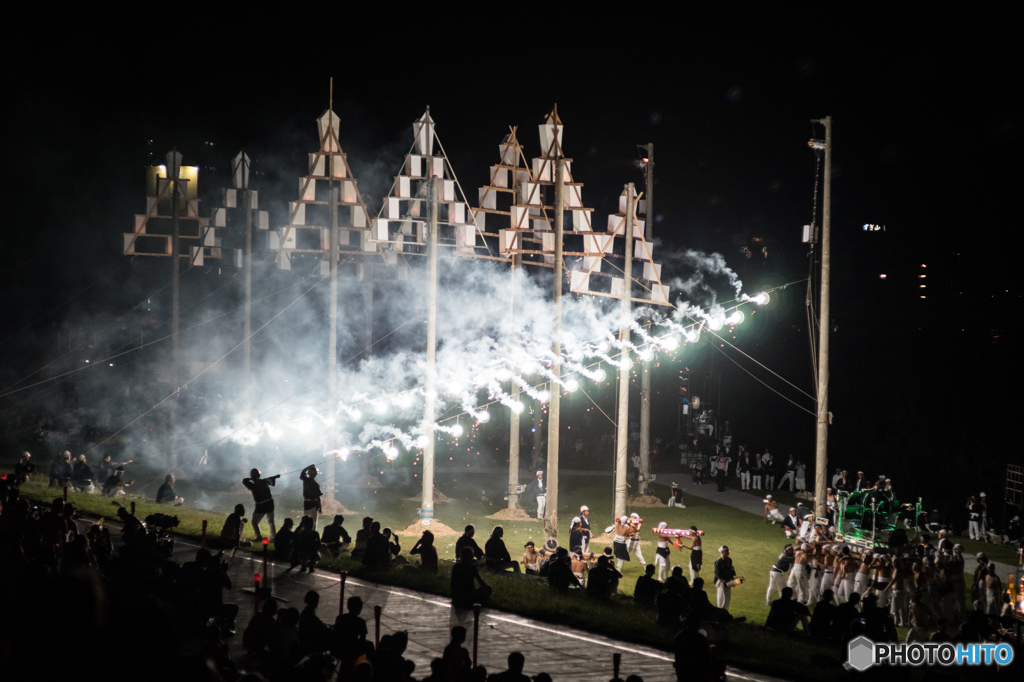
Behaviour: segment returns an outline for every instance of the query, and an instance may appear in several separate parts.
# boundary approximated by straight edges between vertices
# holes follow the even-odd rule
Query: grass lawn
[[[730,626],[728,643],[723,644],[729,663],[746,669],[779,675],[796,680],[825,680],[841,673],[837,648],[820,646],[799,638],[784,637],[761,628],[768,613],[765,598],[769,569],[787,541],[778,526],[764,525],[756,515],[689,495],[686,508],[635,508],[645,520],[644,537],[655,537],[647,529],[664,520],[673,528],[696,526],[704,531],[705,564],[702,573],[714,603],[713,566],[719,545],[728,544],[737,571],[747,582],[733,590],[731,609],[733,616],[746,616],[747,624]],[[615,604],[595,603],[578,595],[553,595],[545,584],[504,575],[484,575],[495,590],[490,606],[553,623],[559,623],[625,640],[668,649],[675,632],[657,625],[653,613],[636,607],[628,597],[641,570],[636,558],[625,565],[620,587],[625,596]],[[438,487],[454,501],[435,504],[435,518],[457,530],[472,522],[477,528],[477,539],[482,546],[494,525],[502,524],[510,553],[517,559],[526,540],[542,541],[543,534],[540,522],[497,522],[485,517],[505,507],[503,500],[483,501],[480,492],[494,477],[470,474],[438,479]],[[345,522],[353,535],[361,516],[369,514],[389,528],[403,529],[416,518],[417,502],[408,500],[410,490],[385,489],[355,493],[343,489],[338,499],[353,513]],[[608,479],[589,477],[563,477],[559,508],[560,538],[568,539],[568,523],[583,503],[590,507],[592,525],[598,533],[612,520],[612,498]],[[370,573],[346,556],[322,561],[321,567],[380,582],[442,595],[448,594],[449,572],[443,561],[440,575],[432,576],[410,570],[389,570]],[[136,498],[137,513],[141,518],[158,511],[179,517],[178,533],[198,537],[203,519],[209,520],[208,535],[218,536],[225,514],[188,508],[172,508]],[[68,498],[86,514],[113,517],[117,512],[108,497],[71,493]],[[278,524],[286,516],[298,517],[299,499],[293,494],[277,496]],[[55,489],[31,483],[23,487],[24,495],[47,503],[57,496]],[[454,559],[455,537],[438,537],[436,544],[441,559]],[[249,495],[224,493],[218,500],[229,510],[237,501],[252,507]],[[685,565],[690,553],[672,551],[672,563]],[[642,547],[646,560],[653,561],[654,543]],[[417,538],[402,536],[402,548],[410,549]],[[592,544],[593,550],[599,553],[605,545]],[[249,525],[245,536],[253,536]],[[128,507],[131,496],[122,502]]]

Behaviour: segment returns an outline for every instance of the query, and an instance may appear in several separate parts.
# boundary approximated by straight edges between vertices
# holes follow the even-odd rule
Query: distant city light
[[[886,279],[887,275],[885,274],[881,274],[880,277],[880,279]]]

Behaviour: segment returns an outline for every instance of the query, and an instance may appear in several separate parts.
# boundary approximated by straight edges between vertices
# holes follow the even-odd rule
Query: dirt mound
[[[657,497],[650,495],[634,495],[628,499],[628,505],[638,507],[664,507],[667,505]]]
[[[357,512],[350,511],[339,502],[335,500],[328,500],[324,499],[321,504],[322,508],[322,514],[329,515],[353,515]]]
[[[487,518],[496,520],[513,521],[542,521],[539,519],[535,519],[525,512],[521,507],[514,510],[510,510],[506,508],[486,517]]]
[[[433,493],[433,500],[435,503],[452,501],[452,499],[444,495],[440,490],[435,487]],[[415,501],[419,502],[422,501],[422,492],[414,496],[406,499],[408,501]]]
[[[458,531],[446,525],[438,520],[434,519],[430,523],[429,527],[425,528],[422,524],[420,520],[417,520],[404,529],[398,532],[398,536],[405,536],[411,538],[418,538],[424,530],[429,530],[434,534],[435,538],[440,537],[457,537],[463,535],[462,531]]]

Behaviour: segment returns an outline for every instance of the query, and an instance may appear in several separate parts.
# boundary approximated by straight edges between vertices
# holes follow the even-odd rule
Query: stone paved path
[[[612,679],[612,654],[622,654],[621,677],[638,674],[647,682],[671,682],[675,680],[671,655],[654,648],[622,642],[569,627],[548,624],[484,607],[481,612],[478,661],[491,672],[505,670],[508,653],[520,650],[526,657],[526,675],[548,672],[556,682]],[[406,656],[417,664],[416,677],[426,676],[431,659],[440,656],[448,641],[450,627],[463,624],[471,636],[466,647],[471,649],[473,611],[454,610],[445,598],[406,589],[379,585],[362,580],[348,579],[344,598],[355,595],[362,597],[370,637],[374,634],[373,606],[382,606],[381,636],[400,630],[408,630],[409,644]],[[274,594],[289,601],[286,605],[302,609],[302,598],[309,589],[318,590],[321,598],[318,612],[323,620],[331,623],[338,612],[341,579],[338,575],[319,571],[313,574],[284,573],[284,567],[271,566]],[[224,599],[239,605],[238,633],[229,640],[232,659],[242,661],[241,633],[254,611],[254,596],[242,590],[252,587],[254,573],[263,571],[261,559],[247,553],[238,553],[232,561],[229,571],[234,587]],[[199,546],[187,540],[176,539],[175,558],[180,561],[188,561]],[[774,682],[777,678],[730,669],[730,679],[752,682]]]

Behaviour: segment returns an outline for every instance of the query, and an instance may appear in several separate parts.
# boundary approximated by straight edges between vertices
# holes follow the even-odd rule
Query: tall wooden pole
[[[508,510],[515,510],[519,502],[519,495],[516,491],[519,484],[520,434],[520,413],[514,410],[510,410],[508,501]],[[514,323],[517,316],[519,305],[517,295],[517,277],[522,261],[522,255],[517,253],[513,255],[511,269],[511,288],[512,292],[511,317]],[[520,398],[520,387],[514,380],[511,384],[511,398],[518,402]],[[517,249],[519,243],[517,238]]]
[[[424,419],[427,441],[423,451],[422,501],[420,515],[423,526],[429,526],[434,516],[434,503],[433,499],[435,456],[435,430],[434,426],[436,393],[436,336],[438,272],[438,178],[433,176],[433,157],[428,157],[428,167],[431,175],[429,182],[430,211],[428,229],[428,299],[427,344],[426,352],[427,360],[425,388],[426,395]]]
[[[363,306],[364,320],[364,357],[372,356],[373,336],[374,277],[374,264],[368,260],[363,263],[364,286],[363,290],[364,308]]]
[[[554,238],[555,246],[553,274],[553,297],[554,321],[552,343],[553,360],[551,370],[556,377],[561,375],[561,329],[562,317],[561,304],[563,269],[563,245],[564,229],[563,224],[564,160],[559,149],[554,170]],[[551,381],[548,420],[548,434],[546,515],[544,525],[546,545],[550,549],[557,548],[558,540],[558,519],[557,512],[559,476],[560,398],[561,386]],[[558,134],[557,127],[553,133],[556,140]]]
[[[338,291],[338,257],[339,249],[338,216],[339,189],[332,186],[330,190],[329,210],[330,214],[330,270],[328,368],[328,402],[330,411],[336,410],[338,402],[337,389],[337,329]],[[336,457],[330,455],[327,459],[327,484],[324,491],[324,499],[333,500],[336,470]],[[326,449],[332,449],[335,444],[328,440]],[[333,435],[333,428],[327,432]]]
[[[178,417],[179,359],[180,299],[179,283],[180,275],[180,229],[178,211],[178,201],[181,154],[174,149],[167,155],[166,171],[170,182],[171,200],[172,236],[171,252],[172,258],[172,324],[171,381],[174,393],[170,406],[171,448],[169,465],[172,469],[178,465],[178,455],[177,451],[178,437],[177,421]]]
[[[643,360],[641,379],[640,446],[640,475],[643,481],[638,481],[641,494],[647,494],[651,492],[650,476],[651,472],[650,450],[651,375],[655,350],[652,346],[649,350],[651,359]],[[648,143],[647,148],[647,160],[645,166],[645,240],[649,245],[653,239],[653,143]]]
[[[246,164],[244,151],[241,158],[243,183],[245,188],[243,193],[245,212],[245,244],[243,258],[244,284],[245,290],[244,305],[243,378],[246,398],[248,402],[252,386],[251,363],[251,319],[252,285],[252,200],[251,191],[248,187],[248,170],[244,164]],[[242,467],[243,471],[247,471],[250,465],[248,448],[244,446],[241,450]],[[251,403],[247,403],[247,408],[251,407]]]
[[[821,517],[826,514],[826,494],[828,470],[827,444],[829,421],[828,401],[829,379],[829,345],[831,321],[830,316],[830,219],[831,197],[831,130],[832,122],[830,116],[818,121],[825,126],[825,147],[823,201],[823,215],[821,245],[821,257],[819,321],[819,347],[817,395],[818,401],[816,440],[815,501],[815,513]]]
[[[617,425],[614,516],[618,517],[626,514],[627,500],[627,461],[629,426],[629,377],[631,366],[631,357],[628,348],[623,348],[620,357],[618,406]],[[628,183],[626,189],[625,248],[623,275],[624,276],[619,338],[622,343],[630,340],[630,325],[632,320],[631,297],[632,273],[633,218],[634,184]]]

